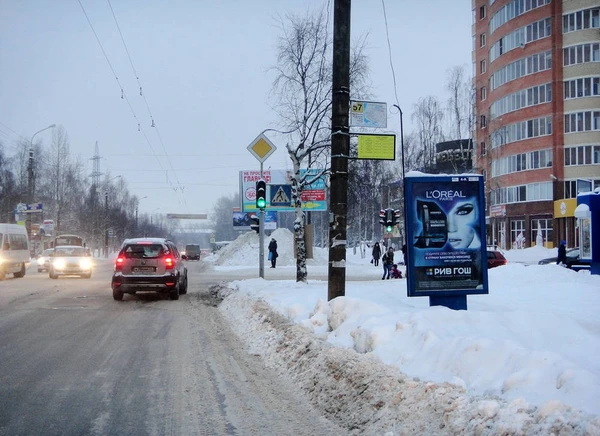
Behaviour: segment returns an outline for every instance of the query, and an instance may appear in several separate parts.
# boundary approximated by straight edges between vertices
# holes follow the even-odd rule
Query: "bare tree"
[[[279,25],[282,33],[277,48],[277,64],[274,68],[276,75],[273,88],[277,103],[275,109],[280,118],[283,128],[289,136],[287,151],[293,166],[291,182],[292,188],[292,200],[295,207],[294,235],[297,251],[297,265],[296,280],[306,282],[307,278],[304,232],[305,217],[302,208],[301,196],[305,187],[325,176],[328,166],[330,142],[332,85],[332,45],[328,27],[328,17],[323,9],[316,13],[308,12],[304,17],[290,14],[279,20]],[[351,87],[356,90],[361,88],[365,82],[368,69],[366,56],[362,55],[364,40],[352,51],[351,66]],[[302,173],[301,168],[305,164],[309,171]]]
[[[450,131],[455,135],[454,139],[463,139],[464,135],[470,136],[471,132],[472,109],[471,92],[470,78],[467,77],[464,66],[456,66],[449,69],[447,73],[448,75],[447,89],[450,93],[447,110],[449,115],[448,120],[454,124],[450,126]]]
[[[218,199],[214,207],[212,217],[212,227],[218,236],[219,240],[233,240],[237,236],[237,232],[233,227],[232,211],[234,207],[239,207],[240,203],[240,197],[238,192],[230,196],[223,196]]]
[[[440,104],[436,97],[428,96],[429,97],[420,98],[418,102],[414,107],[414,112],[411,117],[417,124],[417,132],[418,138],[422,151],[421,155],[422,161],[422,169],[429,172],[434,167],[435,159],[435,143],[443,141],[444,137],[442,129],[442,122],[444,114]]]

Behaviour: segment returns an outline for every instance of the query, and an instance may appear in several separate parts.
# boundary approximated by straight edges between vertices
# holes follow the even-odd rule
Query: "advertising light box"
[[[426,175],[419,173],[412,175],[408,173],[405,180],[408,269],[408,296],[452,297],[488,293],[484,198],[482,175]]]

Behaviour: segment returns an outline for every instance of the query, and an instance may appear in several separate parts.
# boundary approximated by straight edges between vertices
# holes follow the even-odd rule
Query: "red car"
[[[497,250],[492,250],[488,249],[487,252],[487,257],[488,269],[504,265],[505,265],[509,262],[507,260],[501,252]]]

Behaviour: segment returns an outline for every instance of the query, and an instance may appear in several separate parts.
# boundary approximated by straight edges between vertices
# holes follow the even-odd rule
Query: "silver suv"
[[[116,259],[111,283],[114,299],[120,301],[125,293],[134,294],[138,292],[151,292],[168,293],[171,300],[178,300],[180,294],[186,294],[188,285],[187,269],[177,248],[172,241],[162,238],[136,238],[124,240]]]

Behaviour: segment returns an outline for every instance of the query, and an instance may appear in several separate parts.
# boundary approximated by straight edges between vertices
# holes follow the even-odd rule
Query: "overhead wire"
[[[389,61],[391,70],[393,83],[394,93],[396,104],[399,108],[399,102],[397,90],[397,85],[395,71],[392,58],[392,49],[389,34],[389,28],[385,4],[385,0],[381,0],[382,4],[384,19],[386,35],[387,42],[388,48]]]
[[[118,85],[121,92],[121,99],[125,100],[137,124],[138,131],[142,133],[152,153],[160,167],[167,175],[167,182],[176,193],[178,190],[183,194],[183,188],[173,186],[173,185],[168,179],[168,172],[163,166],[156,153],[148,136],[142,127],[142,123],[140,121],[116,72],[88,15],[81,1],[82,0],[77,0],[81,8],[101,50],[108,65]],[[140,85],[140,92],[146,103],[152,121],[151,126],[155,128],[155,123],[145,97],[141,91],[141,86],[127,47],[122,37],[122,39],[135,75]],[[159,138],[166,155],[166,151],[162,139],[159,134]],[[116,21],[113,9],[109,2],[110,8]],[[121,32],[117,22],[119,33]],[[170,166],[172,166],[167,156]],[[178,182],[180,186],[182,185]]]
[[[153,115],[146,97],[138,74],[133,62],[129,49],[125,40],[115,13],[110,0],[107,0],[110,9],[123,45],[126,52],[134,75],[138,84],[140,92],[140,96],[143,98],[151,120],[151,127],[156,128],[156,132],[170,167],[176,180],[180,190],[183,191],[184,188],[179,181],[176,172],[173,167],[172,163],[166,150],[162,136],[156,125]]]

